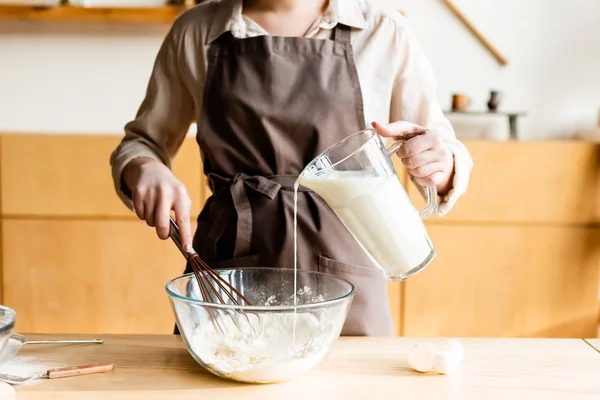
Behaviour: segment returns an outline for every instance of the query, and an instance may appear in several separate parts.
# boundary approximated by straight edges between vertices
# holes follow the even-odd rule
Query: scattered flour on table
[[[2,345],[0,353],[0,366],[1,366],[12,360],[19,351],[21,349],[22,345],[20,341],[15,339],[10,338],[4,341]]]
[[[34,357],[22,356],[16,356],[10,361],[0,366],[0,374],[6,374],[24,378],[44,374],[47,370],[57,367],[41,364],[36,361]],[[24,384],[32,385],[42,380],[35,379]]]
[[[328,354],[331,342],[336,338],[335,333],[323,328],[322,322],[312,313],[274,312],[259,315],[248,315],[249,320],[242,314],[221,315],[216,319],[224,334],[213,323],[205,323],[197,327],[189,338],[191,348],[204,362],[208,368],[231,379],[249,382],[275,382],[289,379],[308,371],[323,360]],[[295,343],[292,338],[292,329],[296,317]],[[252,329],[256,329],[258,334],[252,334]]]

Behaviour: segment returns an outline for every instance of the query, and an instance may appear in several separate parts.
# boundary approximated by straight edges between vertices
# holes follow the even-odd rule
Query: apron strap
[[[343,43],[350,43],[351,29],[349,26],[338,23],[337,23],[333,31],[333,40]]]
[[[214,173],[209,173],[208,178],[215,194],[217,197],[217,211],[211,227],[207,234],[207,239],[213,245],[206,257],[210,260],[216,258],[216,243],[224,232],[232,217],[232,212],[235,211],[237,216],[236,237],[233,258],[250,254],[253,228],[253,215],[247,191],[251,190],[273,200],[281,190],[293,190],[293,186],[297,177],[291,175],[263,176],[250,176],[244,173],[238,173],[232,178],[224,177]],[[230,208],[224,200],[218,198],[222,193],[226,193],[225,187],[228,187],[233,202],[234,210]],[[300,187],[298,191],[306,191],[305,188]]]

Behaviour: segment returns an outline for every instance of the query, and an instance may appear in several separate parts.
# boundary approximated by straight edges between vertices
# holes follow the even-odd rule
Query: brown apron
[[[326,148],[352,133],[364,129],[364,120],[362,96],[350,41],[350,27],[339,25],[334,29],[333,40],[326,40],[292,37],[261,36],[237,40],[227,31],[210,46],[202,118],[198,126],[197,140],[203,156],[204,168],[213,192],[199,217],[193,245],[202,258],[214,268],[259,266],[293,268],[293,183],[305,165]],[[301,189],[298,198],[298,269],[330,273],[349,280],[356,286],[356,293],[342,335],[384,336],[393,334],[386,282],[351,235],[324,201],[313,192]]]

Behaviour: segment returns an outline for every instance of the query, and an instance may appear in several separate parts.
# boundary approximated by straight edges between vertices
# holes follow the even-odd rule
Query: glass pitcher
[[[411,202],[396,173],[390,157],[396,153],[405,139],[393,140],[386,146],[375,130],[368,129],[353,134],[330,147],[318,156],[307,165],[298,178],[298,184],[315,192],[324,199],[382,273],[390,281],[404,280],[420,271],[434,259],[436,254],[422,220],[433,213],[437,206],[437,192],[435,186],[425,188],[427,205],[419,212]]]

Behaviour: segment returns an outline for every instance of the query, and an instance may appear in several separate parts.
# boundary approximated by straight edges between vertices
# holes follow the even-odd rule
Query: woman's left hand
[[[451,189],[454,170],[454,161],[452,153],[447,147],[438,133],[427,130],[426,132],[407,139],[400,148],[397,153],[410,174],[414,177],[415,182],[422,186],[436,186],[439,195],[443,196]],[[427,129],[423,127],[404,121],[400,121],[384,125],[373,121],[372,125],[379,134],[384,137],[400,138],[404,136],[411,136]]]

